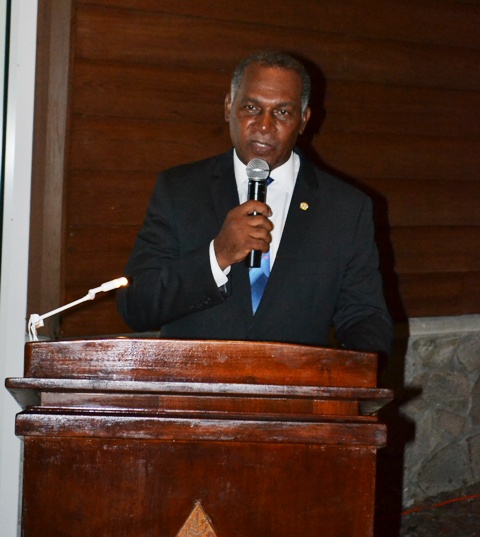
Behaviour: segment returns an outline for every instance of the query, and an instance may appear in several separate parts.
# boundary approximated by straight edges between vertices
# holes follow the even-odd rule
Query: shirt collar
[[[296,153],[292,152],[289,159],[282,165],[271,172],[270,177],[275,181],[275,185],[281,187],[291,194],[294,188],[300,165],[300,158]],[[246,172],[246,165],[239,159],[235,149],[234,152],[234,167],[237,189],[246,188],[246,184],[248,183],[248,178]]]

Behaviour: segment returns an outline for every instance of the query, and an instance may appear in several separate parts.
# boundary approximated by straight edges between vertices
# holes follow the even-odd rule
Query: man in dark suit
[[[388,351],[391,340],[391,322],[384,301],[375,245],[370,200],[358,190],[317,168],[295,149],[297,137],[303,132],[310,116],[309,99],[310,81],[304,67],[290,56],[280,53],[262,53],[242,61],[235,71],[230,92],[225,98],[225,112],[234,149],[224,154],[199,162],[176,167],[160,174],[145,220],[126,268],[131,284],[118,293],[119,310],[130,327],[136,331],[161,330],[162,337],[275,341],[330,346],[332,326],[340,347],[358,350]],[[248,269],[243,261],[252,249],[268,253],[271,272],[257,310],[253,312]],[[253,158],[261,158],[269,164],[272,181],[267,192],[267,203],[247,200],[246,164]]]

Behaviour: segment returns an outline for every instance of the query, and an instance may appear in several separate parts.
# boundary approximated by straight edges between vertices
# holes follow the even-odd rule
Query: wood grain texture
[[[148,339],[117,338],[113,339],[75,340],[52,342],[31,342],[26,344],[25,367],[25,376],[35,378],[101,378],[108,380],[152,381],[161,379],[171,381],[251,383],[258,384],[359,387],[370,388],[376,386],[376,370],[377,358],[375,354],[346,351],[337,351],[304,345],[272,343],[225,341],[166,340]]]
[[[64,175],[67,164],[68,114],[68,102],[71,7],[71,0],[53,0],[49,2],[38,2],[37,40],[43,45],[37,47],[33,149],[32,188],[30,222],[30,240],[28,286],[28,312],[49,311],[57,308],[63,296],[61,279],[62,269],[63,209]],[[58,334],[58,317],[45,320],[45,330],[51,334]]]
[[[480,17],[475,0],[470,3],[445,0],[418,2],[414,0],[385,0],[380,3],[375,0],[345,0],[340,3],[336,0],[303,0],[301,10],[295,0],[287,0],[276,4],[274,9],[266,2],[260,5],[253,0],[246,0],[240,5],[225,6],[223,2],[211,2],[215,9],[213,16],[194,0],[185,0],[180,3],[174,0],[164,0],[160,3],[156,0],[136,0],[135,8],[142,11],[181,15],[195,18],[258,24],[260,20],[267,26],[278,26],[288,28],[309,29],[324,33],[355,35],[375,39],[418,42],[430,44],[448,44],[461,47],[479,48],[478,35]],[[80,0],[80,4],[132,9],[131,0]]]
[[[324,421],[318,424],[314,421],[299,422],[291,421],[247,420],[219,419],[208,418],[198,419],[183,417],[176,418],[162,417],[158,415],[154,417],[136,416],[132,413],[128,416],[82,414],[78,412],[74,414],[48,412],[40,413],[19,414],[16,421],[16,435],[21,436],[52,436],[56,438],[67,437],[160,440],[167,442],[186,442],[190,441],[211,442],[228,442],[269,443],[275,438],[275,443],[282,444],[334,445],[384,447],[386,443],[385,427],[374,423],[350,423],[346,420],[339,423]]]
[[[296,535],[316,537],[322,532],[332,537],[371,537],[373,533],[373,516],[375,468],[375,450],[367,446],[348,446],[235,442],[177,442],[143,439],[26,437],[25,452],[23,527],[25,537],[34,537],[44,534],[78,537],[90,534],[155,537],[176,535],[197,501],[201,501],[218,535],[285,537]]]
[[[68,94],[62,97],[68,104],[63,195],[63,219],[55,228],[63,230],[61,283],[48,283],[35,303],[40,312],[48,294],[64,302],[81,297],[89,288],[117,276],[122,269],[139,228],[158,172],[171,166],[207,157],[230,147],[227,125],[223,117],[223,101],[234,65],[242,56],[264,47],[288,49],[304,57],[314,77],[314,119],[301,144],[328,169],[367,192],[373,199],[386,293],[394,318],[478,313],[480,296],[470,287],[478,274],[478,238],[480,191],[480,37],[480,5],[470,2],[391,0],[304,1],[300,10],[295,1],[233,4],[136,0],[72,0],[71,47]],[[119,333],[127,330],[115,310],[114,297],[107,297],[62,315],[61,335],[72,336]],[[48,59],[52,54],[46,41],[39,42],[39,54]],[[39,182],[52,189],[46,171],[38,167]],[[42,253],[37,247],[31,261],[34,267]],[[47,274],[49,258],[43,258],[43,271]],[[39,88],[47,74],[39,72]],[[61,133],[51,132],[53,141]]]
[[[269,23],[267,27],[257,18],[255,22],[236,20],[228,20],[219,25],[215,18],[197,17],[160,12],[84,6],[78,9],[78,28],[77,53],[79,57],[95,60],[105,59],[115,62],[143,62],[147,64],[161,65],[170,64],[169,55],[174,49],[177,63],[181,67],[189,66],[195,69],[207,68],[213,64],[232,70],[235,64],[231,59],[261,48],[285,48],[307,52],[309,57],[322,59],[321,66],[327,77],[355,80],[367,80],[388,83],[408,83],[428,87],[435,86],[476,91],[480,79],[480,75],[470,68],[480,57],[480,47],[453,47],[446,42],[434,46],[414,40],[408,41],[393,40],[388,37],[377,39],[339,32],[332,33],[322,31],[321,26],[299,28],[286,25],[284,20],[278,25]],[[312,20],[317,22],[321,19],[316,16]]]
[[[16,434],[25,437],[22,533],[26,537],[41,535],[174,535],[190,512],[189,506],[201,501],[223,535],[283,537],[295,535],[317,537],[320,529],[332,537],[372,537],[377,449],[386,444],[386,429],[375,414],[364,414],[361,403],[368,400],[382,405],[393,397],[391,391],[376,388],[376,355],[307,346],[246,342],[152,340],[124,338],[30,343],[26,347],[25,378],[6,380],[14,395],[25,391],[38,398],[18,398],[25,409],[16,418]]]

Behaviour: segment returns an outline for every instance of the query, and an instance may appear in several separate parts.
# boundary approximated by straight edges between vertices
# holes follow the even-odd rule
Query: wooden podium
[[[8,378],[5,384],[24,409],[16,418],[16,434],[24,437],[23,536],[201,537],[364,537],[373,535],[376,451],[386,443],[385,427],[377,422],[374,412],[392,397],[390,390],[376,389],[376,355],[289,344],[222,341],[163,340],[122,338],[26,343],[25,378]]]

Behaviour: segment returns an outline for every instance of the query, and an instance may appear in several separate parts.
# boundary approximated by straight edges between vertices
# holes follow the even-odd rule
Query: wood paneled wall
[[[223,117],[223,101],[234,66],[240,58],[261,48],[279,48],[296,52],[305,58],[315,77],[314,122],[304,142],[327,167],[369,192],[375,203],[379,244],[389,306],[396,319],[412,316],[455,315],[480,311],[480,237],[480,3],[443,0],[325,0],[242,2],[175,0],[41,0],[39,14],[39,58],[48,58],[68,76],[68,84],[58,84],[46,68],[39,70],[36,127],[35,191],[36,207],[32,208],[32,240],[38,247],[39,219],[48,219],[49,207],[63,203],[63,218],[49,218],[53,227],[62,231],[61,253],[53,261],[32,248],[31,268],[49,275],[53,264],[60,275],[39,286],[30,286],[29,309],[41,313],[60,305],[48,303],[48,296],[60,296],[63,304],[84,296],[89,289],[120,275],[139,229],[158,171],[173,165],[210,156],[229,147],[228,129]],[[128,331],[116,311],[113,293],[64,314],[59,333],[63,336],[96,335]],[[47,112],[57,90],[68,104],[60,122],[66,128],[47,133],[53,148],[66,141],[63,157],[64,165],[63,188],[53,188],[42,145],[46,124],[59,116]],[[66,43],[58,22],[58,3],[70,8],[70,43]]]

